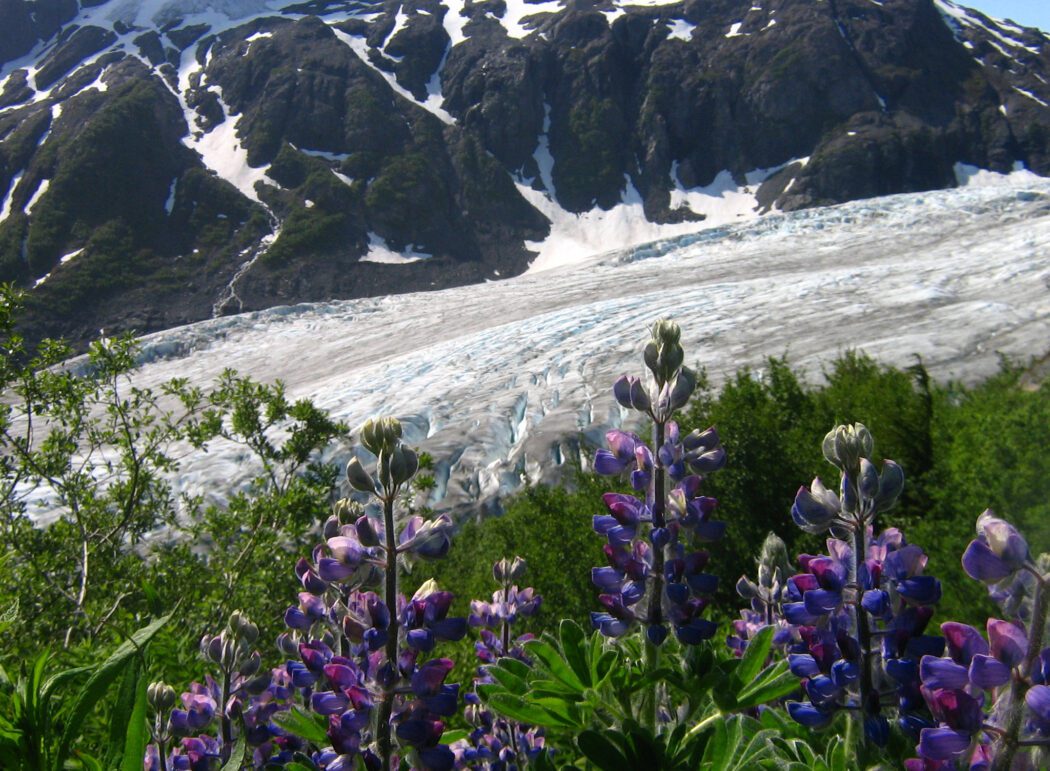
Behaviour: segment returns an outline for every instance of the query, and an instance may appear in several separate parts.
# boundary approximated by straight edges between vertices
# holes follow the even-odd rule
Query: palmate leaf
[[[61,771],[69,755],[72,744],[79,735],[85,719],[128,665],[134,657],[141,655],[142,649],[170,619],[169,614],[136,631],[130,638],[120,645],[114,653],[96,669],[77,695],[56,751],[53,763],[53,771]]]
[[[563,619],[560,624],[559,631],[560,643],[565,660],[584,688],[593,686],[592,671],[587,655],[590,648],[581,627],[574,621],[570,619]]]
[[[736,694],[736,709],[746,709],[776,700],[799,689],[799,681],[790,671],[787,661],[782,660],[767,667],[749,684]]]
[[[759,762],[774,755],[772,741],[776,735],[775,731],[761,728],[758,721],[741,715],[736,715],[718,724],[714,734],[706,746],[701,767],[707,771],[745,771],[757,767]]]
[[[734,672],[735,678],[741,686],[745,687],[754,680],[756,676],[764,667],[771,649],[774,631],[773,626],[766,626],[759,630],[749,642]]]
[[[538,662],[555,678],[571,690],[582,694],[586,687],[557,649],[545,640],[531,640],[525,643],[525,648],[529,656]]]

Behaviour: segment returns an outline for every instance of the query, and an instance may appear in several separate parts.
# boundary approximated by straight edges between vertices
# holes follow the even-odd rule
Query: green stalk
[[[665,422],[654,421],[654,462],[652,528],[664,526],[666,474],[658,453],[665,440]],[[654,548],[652,573],[653,577],[653,588],[646,615],[646,626],[663,624],[662,599],[664,581],[663,577],[665,562],[664,550]],[[660,649],[649,640],[645,628],[643,631],[645,671],[654,671],[660,666]],[[658,723],[659,701],[659,683],[654,682],[650,690],[651,709],[644,709],[651,722],[650,727],[655,731]]]
[[[390,623],[386,645],[386,657],[394,672],[397,673],[399,624],[397,617],[397,546],[395,538],[393,509],[394,501],[394,493],[388,493],[383,499],[386,548],[385,599],[390,615]],[[396,682],[384,687],[378,715],[377,730],[377,747],[384,771],[389,771],[391,767],[392,748],[390,722],[396,689]]]
[[[878,695],[875,689],[873,680],[872,653],[871,647],[872,635],[867,613],[861,604],[861,588],[859,584],[859,567],[867,553],[867,526],[861,516],[853,529],[853,558],[851,562],[849,580],[854,587],[857,595],[854,604],[854,611],[856,616],[858,637],[861,650],[861,670],[859,681],[860,710],[857,714],[861,729],[858,736],[861,742],[865,741],[864,724],[865,717],[878,715],[880,707]]]

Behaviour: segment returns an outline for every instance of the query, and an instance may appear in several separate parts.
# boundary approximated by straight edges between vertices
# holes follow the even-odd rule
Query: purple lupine
[[[827,555],[802,555],[799,559],[804,572],[788,578],[782,610],[786,619],[797,626],[801,641],[792,646],[791,668],[801,679],[810,702],[788,706],[795,719],[811,727],[828,723],[836,709],[854,709],[862,723],[868,741],[885,744],[889,728],[883,699],[894,693],[900,727],[914,733],[931,724],[920,688],[919,662],[923,655],[941,655],[944,639],[924,633],[940,595],[940,581],[924,573],[927,557],[918,546],[907,544],[901,532],[891,527],[874,537],[875,516],[894,505],[903,487],[904,473],[893,461],[884,461],[881,474],[870,459],[874,443],[865,425],[837,426],[823,438],[823,456],[841,472],[838,493],[830,489],[818,478],[798,491],[791,511],[795,523],[811,534],[830,532]]]
[[[757,576],[755,582],[746,576],[741,576],[736,585],[738,595],[749,601],[749,608],[741,611],[741,618],[733,621],[733,634],[727,638],[727,643],[736,655],[741,655],[754,635],[767,626],[775,626],[773,644],[780,650],[793,639],[792,626],[783,616],[782,607],[786,597],[787,588],[786,583],[790,570],[787,548],[783,540],[769,532],[762,546],[757,562]]]
[[[660,646],[671,628],[682,644],[697,644],[713,636],[717,626],[702,616],[716,583],[714,576],[703,572],[709,555],[692,544],[716,542],[723,536],[726,525],[711,518],[717,502],[700,494],[701,476],[723,467],[726,455],[714,428],[681,436],[677,424],[670,419],[674,411],[684,406],[696,387],[696,375],[685,366],[679,326],[665,319],[655,323],[643,356],[654,382],[648,387],[641,379],[625,375],[617,380],[612,390],[620,406],[644,413],[653,422],[653,449],[634,433],[616,430],[606,433],[608,449],[597,450],[593,467],[600,474],[615,475],[630,471],[631,486],[639,496],[609,493],[602,498],[608,512],[594,517],[593,529],[608,540],[603,549],[609,565],[592,569],[592,582],[599,588],[602,611],[592,612],[592,625],[607,637],[620,637],[640,623],[650,644]]]
[[[986,510],[977,520],[977,536],[968,546],[961,561],[968,575],[989,585],[989,592],[1011,617],[987,619],[987,640],[975,627],[950,621],[942,624],[949,657],[924,656],[920,664],[921,691],[936,722],[921,730],[916,751],[920,757],[910,762],[910,768],[957,767],[1005,769],[1033,767],[1027,753],[1050,745],[1050,692],[1045,685],[1050,668],[1050,648],[1043,647],[1047,615],[1046,585],[1050,578],[1031,558],[1026,541],[1013,526]]]
[[[522,645],[534,637],[530,634],[513,635],[512,626],[536,613],[541,605],[541,598],[531,586],[520,590],[516,582],[522,578],[526,569],[526,560],[516,556],[512,561],[504,557],[493,565],[493,578],[499,586],[489,602],[475,600],[471,602],[470,625],[481,629],[481,638],[475,645],[477,657],[482,663],[475,678],[475,686],[493,682],[485,665],[496,662],[500,657],[511,657],[531,667],[531,662]],[[493,771],[524,768],[538,755],[545,751],[543,729],[513,721],[494,714],[482,706],[475,691],[464,695],[467,705],[465,716],[472,729],[468,737],[452,745],[458,768],[486,769]]]

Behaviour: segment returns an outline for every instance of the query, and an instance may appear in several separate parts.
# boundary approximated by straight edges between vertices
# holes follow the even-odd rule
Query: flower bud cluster
[[[741,610],[741,618],[733,621],[733,634],[727,638],[727,644],[736,655],[741,655],[746,648],[749,641],[765,626],[775,626],[773,645],[780,650],[793,639],[793,626],[783,617],[782,606],[787,596],[787,579],[791,571],[786,544],[775,533],[769,533],[763,544],[757,563],[757,580],[753,581],[746,576],[741,576],[736,585],[737,594],[749,601],[749,608]]]

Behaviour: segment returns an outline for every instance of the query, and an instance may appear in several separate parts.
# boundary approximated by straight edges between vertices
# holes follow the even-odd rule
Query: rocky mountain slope
[[[1019,166],[1050,176],[1050,40],[1042,32],[992,20],[943,0],[640,0],[635,4],[610,0],[333,0],[102,0],[0,0],[0,278],[32,288],[27,332],[89,339],[101,327],[146,332],[214,316],[296,302],[390,294],[496,279],[653,236],[672,235],[777,210],[792,210],[887,194],[954,187],[961,163],[1002,172]]]

